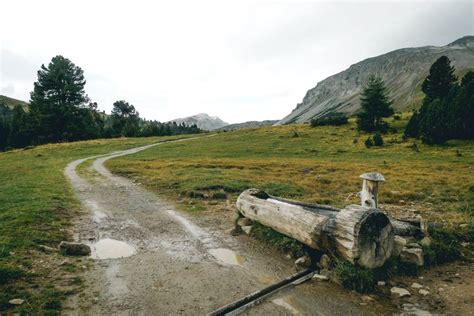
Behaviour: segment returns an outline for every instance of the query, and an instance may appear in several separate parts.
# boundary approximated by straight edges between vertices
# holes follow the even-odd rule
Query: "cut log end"
[[[356,205],[350,205],[340,211],[336,217],[335,224],[329,227],[329,231],[334,238],[334,242],[337,252],[342,256],[355,264],[370,268],[380,267],[390,258],[393,246],[393,228],[388,217],[376,209],[372,209]]]
[[[361,224],[360,231],[358,235],[358,250],[359,250],[357,262],[359,265],[367,267],[374,268],[382,266],[391,255],[393,247],[393,229],[389,219],[388,219],[386,215],[380,212],[370,212],[366,218]]]

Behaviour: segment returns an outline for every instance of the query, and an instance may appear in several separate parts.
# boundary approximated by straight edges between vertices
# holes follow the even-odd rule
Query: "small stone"
[[[364,295],[361,297],[364,302],[370,302],[374,300],[371,296],[367,295]]]
[[[14,305],[21,305],[25,302],[24,301],[23,299],[16,298],[18,299],[13,299],[9,300],[9,304]]]
[[[418,293],[424,296],[428,295],[429,293],[430,295],[430,292],[424,289],[420,289]]]
[[[459,227],[461,228],[465,228],[469,226],[468,224],[464,223],[462,224],[460,224]]]
[[[318,281],[328,281],[329,279],[330,278],[324,275],[318,274],[314,274],[312,278]]]
[[[241,229],[248,235],[251,233],[252,229],[253,226],[241,226]]]
[[[416,264],[419,266],[423,266],[424,264],[423,252],[421,248],[407,248],[405,247],[400,254],[400,257],[402,261]]]
[[[393,246],[392,255],[394,257],[398,257],[403,249],[406,246],[407,242],[406,241],[403,237],[396,235],[394,237],[394,242]]]
[[[251,226],[252,222],[250,219],[243,217],[245,218],[241,218],[237,220],[237,225],[242,226],[240,227],[247,226]]]
[[[377,284],[379,286],[385,286],[386,284],[386,282],[384,281],[378,281]]]
[[[319,274],[325,276],[330,277],[331,275],[331,271],[328,269],[321,269],[319,272]]]
[[[429,247],[431,245],[432,241],[430,237],[427,236],[423,238],[420,242],[421,246],[425,247]]]
[[[411,293],[407,290],[403,288],[397,287],[392,287],[390,291],[392,295],[392,296],[396,297],[400,297],[411,296]]]
[[[311,260],[309,256],[303,256],[299,258],[295,261],[295,266],[298,268],[309,268],[311,265]]]
[[[418,283],[414,282],[413,284],[412,282],[411,288],[419,289],[423,288],[423,285],[422,285]]]
[[[421,245],[415,242],[413,243],[406,244],[408,245],[405,247],[410,248],[422,248]]]
[[[81,243],[77,243],[71,242],[62,241],[59,245],[58,248],[61,253],[65,255],[76,256],[85,256],[90,254],[91,250],[89,246]]]
[[[319,263],[319,267],[322,269],[329,269],[331,266],[331,261],[330,257],[326,254],[323,254],[320,259]]]
[[[443,292],[444,290],[445,289],[441,287],[437,290],[440,292]]]

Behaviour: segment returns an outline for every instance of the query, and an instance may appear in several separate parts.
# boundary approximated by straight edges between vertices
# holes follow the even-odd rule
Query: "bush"
[[[344,261],[337,261],[336,263],[335,272],[344,287],[355,291],[364,293],[373,291],[375,287],[377,281],[375,277],[374,270],[362,267],[358,267],[348,262]]]
[[[212,195],[212,199],[220,199],[224,200],[228,198],[227,197],[226,193],[222,192],[214,192]]]
[[[459,231],[449,228],[434,228],[429,231],[432,238],[432,244],[428,247],[424,247],[424,257],[427,265],[435,265],[453,261],[462,258],[460,242],[462,240],[467,240],[471,239],[472,232],[469,229],[467,232]]]
[[[17,279],[25,275],[24,271],[18,268],[9,266],[8,265],[0,264],[0,285],[5,284],[12,280]]]
[[[374,146],[383,146],[384,142],[380,132],[377,132],[373,137],[373,142]]]
[[[365,141],[364,143],[367,148],[369,148],[373,146],[374,146],[374,144],[371,137],[369,136]]]
[[[333,115],[319,118],[311,120],[311,127],[324,126],[330,125],[334,126],[338,126],[343,125],[348,123],[348,117],[342,114],[335,114]]]

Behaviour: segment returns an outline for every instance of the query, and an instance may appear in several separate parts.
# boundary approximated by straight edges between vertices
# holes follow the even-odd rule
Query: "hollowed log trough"
[[[339,209],[324,205],[304,203],[271,196],[263,191],[256,189],[248,189],[241,194],[237,201],[238,210],[244,216],[252,220],[256,221],[298,241],[314,249],[333,253],[355,264],[370,268],[380,267],[390,258],[393,246],[394,230],[388,217],[377,209],[355,205],[350,205],[342,209]]]

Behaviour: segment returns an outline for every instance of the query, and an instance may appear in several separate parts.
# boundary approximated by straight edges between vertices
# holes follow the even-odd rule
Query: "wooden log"
[[[250,189],[243,192],[237,200],[237,206],[242,215],[256,221],[298,241],[314,249],[333,252],[351,262],[363,266],[373,268],[381,266],[390,257],[393,245],[393,231],[390,221],[387,216],[376,209],[353,205],[347,207],[341,210],[328,206],[315,204],[303,203],[273,197],[258,189]]]

